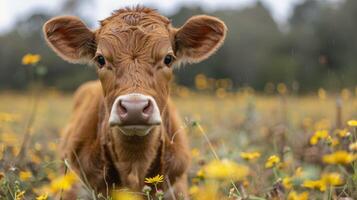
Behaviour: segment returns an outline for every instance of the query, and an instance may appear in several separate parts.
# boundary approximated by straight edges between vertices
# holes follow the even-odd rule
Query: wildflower
[[[0,112],[0,122],[12,122],[16,121],[19,117],[16,115],[8,113],[2,112]]]
[[[260,157],[262,155],[258,152],[241,152],[240,155],[240,157],[246,160],[254,160]]]
[[[240,165],[232,161],[228,160],[213,160],[205,166],[203,168],[203,172],[208,178],[228,180],[238,181],[242,180],[249,174],[249,170],[246,166]]]
[[[205,185],[199,188],[198,189],[192,196],[193,198],[191,199],[196,200],[213,200],[220,199],[219,196],[219,184],[210,182]]]
[[[203,179],[205,176],[204,175],[204,171],[202,169],[200,170],[196,173],[197,178],[199,178]]]
[[[157,175],[157,176],[150,178],[145,178],[145,183],[152,184],[157,184],[163,182],[164,178],[164,176],[162,175]]]
[[[305,180],[301,186],[306,188],[320,190],[322,192],[326,191],[326,187],[327,187],[324,181],[320,180]]]
[[[271,156],[267,159],[267,160],[265,164],[265,168],[271,168],[275,166],[280,163],[280,158],[278,156],[274,155],[273,155]]]
[[[284,177],[282,181],[283,186],[287,189],[290,190],[293,186],[291,177]]]
[[[337,129],[335,133],[336,133],[336,136],[337,134],[340,138],[344,138],[349,136],[350,135],[352,134],[346,129]]]
[[[349,150],[352,151],[357,151],[357,142],[353,142],[355,143],[351,143],[349,146]]]
[[[36,200],[47,200],[48,198],[48,194],[46,194],[48,193],[41,195],[37,197],[36,196]]]
[[[36,64],[41,60],[41,56],[37,54],[26,54],[22,59],[22,64],[25,65],[32,65]]]
[[[298,167],[295,171],[294,176],[297,177],[301,177],[303,173],[303,171],[302,167]]]
[[[357,155],[352,154],[345,151],[337,151],[331,154],[325,155],[323,157],[323,162],[327,163],[328,164],[348,164],[354,161],[357,157]]]
[[[304,192],[299,194],[297,192],[293,191],[292,191],[288,194],[288,198],[286,199],[291,200],[308,200],[309,196],[309,193],[308,192]]]
[[[163,191],[159,189],[160,190],[157,190],[155,195],[158,199],[159,200],[163,199],[164,193]]]
[[[310,143],[311,145],[315,145],[322,139],[326,139],[329,135],[327,130],[318,130],[320,131],[316,131],[312,137],[310,139]]]
[[[148,193],[150,193],[152,189],[150,186],[146,185],[145,185],[142,190],[145,194]]]
[[[346,123],[350,126],[353,127],[357,127],[357,120],[350,120]]]
[[[343,181],[340,174],[336,173],[326,173],[328,174],[323,174],[321,178],[321,180],[325,182],[325,184],[331,186],[335,186],[342,185],[343,183]]]
[[[19,173],[19,177],[21,181],[25,181],[29,180],[32,176],[32,173],[29,171],[22,171]]]
[[[328,143],[328,145],[334,147],[338,145],[339,144],[339,140],[335,138],[333,138],[329,135],[326,139]]]
[[[194,185],[190,187],[189,192],[189,193],[191,196],[197,194],[199,191],[199,187],[196,185]]]
[[[114,192],[113,190],[112,199],[115,200],[141,200],[141,198],[133,193],[134,192],[131,192],[123,190],[115,190]]]
[[[72,185],[76,182],[76,175],[72,172],[71,172],[52,181],[50,187],[53,193],[63,190],[65,191],[71,189]]]
[[[20,200],[24,199],[25,191],[19,191],[21,190],[17,191],[16,190],[14,200]]]
[[[191,153],[192,157],[197,158],[200,156],[200,152],[197,148],[193,148],[191,151]]]

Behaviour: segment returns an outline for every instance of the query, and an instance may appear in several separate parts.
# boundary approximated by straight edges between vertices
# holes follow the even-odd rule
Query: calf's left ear
[[[191,18],[180,28],[177,31],[175,35],[175,53],[178,58],[184,61],[191,63],[199,62],[207,58],[211,55],[222,45],[226,35],[227,28],[224,22],[215,17],[208,16],[204,15],[199,15]]]

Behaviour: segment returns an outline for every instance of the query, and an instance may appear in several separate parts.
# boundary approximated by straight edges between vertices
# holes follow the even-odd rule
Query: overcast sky
[[[258,0],[91,0],[95,3],[89,8],[83,8],[83,13],[84,15],[96,20],[103,19],[108,16],[113,10],[124,6],[141,4],[142,5],[152,5],[152,7],[159,9],[160,12],[164,14],[169,14],[175,12],[182,5],[201,5],[206,10],[213,10],[228,7],[243,8],[253,4]],[[13,26],[17,19],[23,18],[29,15],[36,10],[45,10],[48,12],[56,12],[56,8],[58,8],[64,0],[0,0],[0,33],[9,30]],[[284,24],[291,14],[294,5],[304,0],[261,0],[271,12],[275,20],[280,24]],[[340,1],[338,0],[325,0],[328,1]]]

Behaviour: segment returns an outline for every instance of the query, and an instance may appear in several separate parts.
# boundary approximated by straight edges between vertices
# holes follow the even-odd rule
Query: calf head
[[[169,84],[172,77],[174,66],[181,62],[199,62],[210,56],[223,42],[226,32],[226,25],[217,18],[204,15],[191,17],[181,28],[175,28],[171,26],[170,21],[153,10],[146,8],[139,7],[131,9],[121,9],[115,12],[108,18],[102,21],[99,29],[91,30],[77,17],[67,16],[57,17],[50,20],[45,24],[43,29],[46,40],[50,46],[61,58],[72,63],[94,63],[103,89],[108,122],[111,126],[121,130],[122,134],[143,136],[148,134],[153,127],[161,123],[161,116],[165,109],[169,94]]]

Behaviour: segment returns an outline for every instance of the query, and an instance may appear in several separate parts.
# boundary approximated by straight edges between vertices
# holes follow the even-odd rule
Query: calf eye
[[[105,58],[103,56],[99,55],[98,57],[97,55],[96,61],[98,64],[101,69],[106,63]]]
[[[169,54],[170,55],[166,55],[164,59],[164,64],[168,66],[171,64],[173,64],[171,63],[175,60],[174,56]]]

